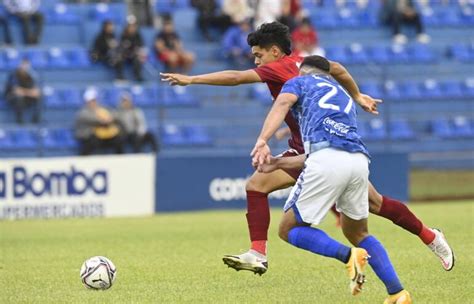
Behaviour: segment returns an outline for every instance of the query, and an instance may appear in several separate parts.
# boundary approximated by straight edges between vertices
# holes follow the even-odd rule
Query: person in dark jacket
[[[143,81],[142,72],[142,68],[144,61],[145,63],[146,55],[143,46],[143,39],[137,28],[137,24],[133,22],[127,24],[123,31],[120,41],[119,48],[119,53],[121,58],[120,63],[119,69],[122,70],[125,63],[131,63],[133,68],[134,75],[137,81]]]
[[[116,77],[118,79],[124,79],[121,60],[119,52],[119,42],[115,35],[115,27],[113,21],[107,20],[103,22],[101,31],[96,37],[94,41],[93,48],[91,54],[92,60],[95,62],[100,62],[106,65],[115,69]]]
[[[30,63],[28,59],[23,59],[18,68],[13,71],[9,76],[6,83],[5,92],[5,98],[15,111],[17,123],[22,124],[24,121],[23,116],[25,109],[30,107],[33,108],[33,123],[40,123],[41,107],[41,93],[33,73],[30,68]]]

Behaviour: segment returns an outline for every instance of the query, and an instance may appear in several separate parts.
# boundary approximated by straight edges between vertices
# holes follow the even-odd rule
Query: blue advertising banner
[[[249,156],[223,157],[216,157],[182,157],[178,158],[164,157],[158,157],[157,162],[156,191],[156,211],[160,212],[169,211],[182,211],[208,209],[235,208],[246,208],[246,198],[245,187],[246,179],[252,175],[253,169],[250,164]],[[370,168],[371,172],[370,179],[380,193],[405,201],[408,199],[408,182],[409,166],[407,154],[394,153],[374,154]],[[273,207],[282,207],[284,202],[288,195],[291,188],[272,193],[270,202]]]

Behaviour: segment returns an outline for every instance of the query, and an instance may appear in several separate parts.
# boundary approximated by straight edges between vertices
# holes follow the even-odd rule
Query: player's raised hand
[[[371,97],[371,96],[365,94],[361,94],[359,95],[361,96],[354,100],[367,112],[376,115],[380,114],[378,113],[377,106],[378,104],[384,102],[380,99],[376,99]]]
[[[255,168],[262,164],[271,162],[270,161],[271,155],[271,151],[268,145],[265,140],[259,139],[258,139],[251,153],[252,159],[252,166]]]
[[[186,75],[179,74],[173,73],[160,73],[161,79],[161,81],[168,82],[170,85],[175,86],[175,85],[184,86],[191,84],[191,77]]]

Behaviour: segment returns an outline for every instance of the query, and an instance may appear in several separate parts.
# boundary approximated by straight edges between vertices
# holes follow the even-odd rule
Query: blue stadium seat
[[[462,90],[462,86],[461,82],[457,81],[442,81],[441,83],[440,81],[440,86],[442,93],[443,97],[456,98],[460,98],[464,97],[464,94]]]
[[[36,69],[40,69],[48,67],[49,63],[48,62],[48,58],[47,54],[44,50],[38,49],[29,49],[24,52],[25,56],[30,60],[32,67]]]
[[[372,61],[376,63],[381,64],[387,63],[391,61],[391,56],[389,50],[384,46],[373,46],[369,48],[368,52]]]
[[[2,147],[2,149],[12,149],[14,146],[14,144],[11,137],[9,132],[7,132],[7,130],[0,128],[0,147]]]
[[[109,4],[105,3],[99,3],[94,5],[90,8],[89,15],[91,19],[98,22],[102,22],[106,20],[113,20],[115,23],[120,24],[124,23],[126,19],[126,3],[113,3]]]
[[[435,62],[436,60],[436,56],[432,49],[430,48],[426,45],[417,43],[408,47],[408,54],[411,61],[419,63],[428,63]]]
[[[271,105],[272,103],[272,97],[268,89],[267,85],[263,83],[258,83],[260,84],[255,84],[250,87],[249,94],[250,98],[255,99],[256,99],[260,102],[265,105]]]
[[[347,63],[351,60],[350,59],[346,51],[346,48],[342,46],[331,46],[333,47],[329,47],[325,48],[326,53],[326,57],[331,60],[340,62]]]
[[[395,44],[390,47],[388,51],[389,57],[389,61],[395,63],[406,63],[412,61],[409,55],[405,46]]]
[[[82,106],[83,104],[82,93],[80,89],[76,89],[76,88],[71,87],[69,88],[65,88],[60,90],[60,94],[64,102],[64,106],[66,107],[73,108],[77,108]]]
[[[422,94],[418,84],[419,83],[408,81],[400,83],[400,94],[402,99],[418,99],[422,97]]]
[[[399,140],[406,140],[413,139],[415,138],[415,134],[408,122],[406,120],[398,119],[400,120],[396,120],[390,121],[389,125],[390,129],[390,136],[392,139]]]
[[[474,47],[461,43],[456,43],[458,44],[454,44],[449,47],[448,52],[453,58],[459,61],[464,62],[474,61]]]
[[[467,97],[474,97],[474,78],[469,78],[464,81],[463,86],[464,95]]]
[[[52,68],[66,68],[70,66],[70,64],[67,56],[65,51],[63,49],[56,47],[52,47],[54,48],[49,49],[48,53],[49,61],[49,67]]]
[[[5,50],[5,56],[6,68],[8,69],[12,69],[17,68],[21,60],[21,57],[19,51],[15,49],[9,48]]]
[[[443,94],[440,86],[436,80],[432,79],[428,79],[426,80],[425,80],[421,87],[420,94],[422,98],[439,98],[443,97]]]
[[[431,121],[431,127],[433,134],[434,135],[441,138],[451,138],[455,136],[452,128],[448,120],[444,118],[438,118]]]
[[[60,108],[64,106],[60,95],[57,90],[50,86],[45,86],[42,91],[43,93],[43,102],[47,109],[48,108]]]
[[[21,128],[16,128],[18,129],[13,129],[8,131],[12,140],[13,144],[13,148],[18,149],[34,149],[39,147],[38,137],[36,131],[31,129]]]
[[[348,51],[350,59],[350,62],[356,64],[361,64],[369,62],[369,57],[365,49],[362,45],[358,43],[354,43],[349,46]]]
[[[396,82],[390,80],[385,82],[384,86],[386,97],[392,99],[401,99],[402,97],[402,95],[400,87]]]
[[[206,129],[202,126],[196,125],[192,125],[194,126],[188,126],[184,128],[184,133],[187,140],[189,144],[194,145],[211,145],[212,141],[211,137]]]
[[[66,149],[73,148],[77,147],[77,143],[74,137],[72,129],[62,128],[56,128],[52,129],[44,128],[40,130],[40,135],[42,139],[43,147],[47,149]]]
[[[77,48],[69,49],[68,54],[69,58],[71,67],[78,68],[85,68],[90,67],[92,63],[91,62],[90,56],[88,50],[82,47],[75,47]]]
[[[186,137],[183,131],[179,126],[172,124],[165,124],[167,125],[163,125],[161,132],[161,140],[163,144],[163,145],[178,146],[182,145],[186,145],[187,143]]]
[[[369,121],[369,126],[367,130],[366,139],[369,140],[382,140],[387,138],[387,133],[384,121],[380,119],[373,119]]]
[[[369,95],[376,98],[383,98],[385,94],[384,93],[382,88],[380,84],[374,81],[370,81],[372,82],[365,82],[360,84],[360,91],[365,94]]]
[[[80,16],[75,12],[69,9],[69,6],[63,3],[57,3],[47,11],[46,15],[47,17],[46,19],[48,23],[57,24],[78,24],[80,20]]]
[[[453,123],[453,135],[457,137],[474,137],[474,129],[469,119],[463,116],[458,116],[454,118]]]
[[[167,86],[159,90],[162,93],[159,97],[159,103],[166,106],[195,106],[199,104],[195,96],[192,96],[188,91],[186,87],[176,86],[173,87]]]

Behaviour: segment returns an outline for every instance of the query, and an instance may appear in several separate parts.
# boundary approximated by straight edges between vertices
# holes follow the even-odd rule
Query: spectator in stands
[[[291,36],[294,47],[294,51],[295,55],[304,56],[317,55],[324,56],[324,50],[319,47],[319,43],[318,36],[316,31],[313,27],[309,18],[304,18],[299,26],[292,32]]]
[[[168,19],[163,22],[163,26],[162,31],[156,37],[154,45],[154,49],[160,61],[164,63],[167,71],[176,71],[180,68],[184,72],[188,71],[192,66],[194,62],[194,55],[191,53],[183,49],[182,43],[177,33],[175,32],[173,23],[171,19]]]
[[[36,44],[39,42],[42,30],[43,24],[43,14],[39,11],[40,5],[40,0],[4,0],[5,7],[9,13],[19,18],[22,24],[23,30],[24,42],[27,44]]]
[[[32,123],[39,123],[41,114],[41,93],[33,72],[30,67],[30,63],[28,59],[23,59],[20,64],[19,67],[10,74],[7,80],[5,90],[5,98],[15,111],[17,123],[21,124],[24,122],[23,115],[26,108],[33,108],[33,114]]]
[[[254,24],[254,28],[258,28],[261,24],[276,21],[282,16],[283,10],[283,0],[260,0],[256,2],[255,13]]]
[[[134,75],[136,80],[140,82],[143,81],[142,72],[142,67],[146,59],[146,52],[144,47],[143,38],[138,30],[137,25],[135,21],[130,21],[126,26],[123,31],[120,42],[119,51],[121,59],[118,64],[119,66],[120,72],[122,75],[123,65],[124,63],[128,63],[132,64],[133,70]]]
[[[290,28],[290,31],[293,31],[300,22],[302,21],[303,17],[300,0],[282,0],[282,11],[281,15],[278,20],[280,22],[286,25]]]
[[[147,129],[146,119],[142,110],[134,106],[131,95],[125,92],[121,97],[121,101],[115,115],[123,130],[125,142],[131,144],[135,153],[141,152],[143,147],[147,144],[149,144],[153,152],[158,152],[158,145],[154,135],[149,131]]]
[[[223,38],[222,45],[224,56],[230,60],[232,64],[238,67],[247,68],[253,63],[253,56],[250,47],[247,42],[247,37],[251,30],[251,26],[248,20],[242,20],[239,24],[232,27],[228,29]]]
[[[401,33],[401,24],[409,24],[415,27],[417,34],[417,40],[421,43],[427,43],[430,41],[430,37],[425,33],[420,14],[418,13],[413,0],[384,0],[384,4],[382,10],[382,18],[384,22],[392,27],[393,37],[393,41],[396,43],[403,44],[407,42],[407,37]]]
[[[103,21],[101,32],[96,36],[91,54],[92,60],[95,62],[101,62],[105,64],[110,67],[114,68],[116,73],[116,79],[124,79],[122,65],[120,61],[119,51],[118,50],[119,42],[115,35],[115,27],[113,22],[109,20]]]
[[[238,25],[242,22],[249,19],[253,16],[253,11],[249,5],[247,0],[223,0],[222,5],[222,12],[224,16],[228,16],[230,20],[232,25]]]
[[[76,117],[75,128],[75,135],[80,144],[80,155],[89,155],[100,148],[113,148],[115,153],[119,154],[123,153],[124,147],[119,125],[118,124],[111,113],[105,108],[100,105],[97,100],[98,96],[97,91],[93,89],[88,89],[84,94],[85,105],[79,112]]]
[[[12,43],[11,34],[10,30],[9,25],[5,16],[0,16],[0,26],[4,27],[3,28],[3,32],[4,42],[6,45],[11,45]]]
[[[221,31],[225,31],[231,24],[231,17],[223,13],[218,10],[218,6],[215,0],[191,0],[191,5],[198,10],[198,25],[203,35],[208,41],[212,41],[213,39],[210,34],[210,28],[212,27],[217,29]]]

